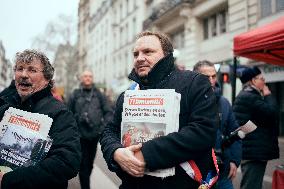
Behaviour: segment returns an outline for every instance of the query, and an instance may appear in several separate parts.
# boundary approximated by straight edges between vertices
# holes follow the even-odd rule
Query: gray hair
[[[204,66],[214,67],[215,69],[214,65],[215,64],[207,60],[201,60],[203,61],[199,61],[194,65],[193,70],[193,71],[198,72],[199,72],[201,67]]]
[[[53,86],[53,82],[52,80],[54,73],[54,69],[49,60],[45,54],[39,51],[32,49],[27,49],[22,52],[17,52],[15,58],[15,65],[14,70],[16,67],[18,62],[19,63],[30,64],[34,61],[32,60],[39,60],[43,66],[43,72],[44,78],[48,80],[50,85]]]

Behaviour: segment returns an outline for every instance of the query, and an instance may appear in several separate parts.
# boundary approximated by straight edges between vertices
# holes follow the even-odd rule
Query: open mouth
[[[32,84],[27,82],[20,82],[18,85],[19,87],[24,88],[28,88],[32,86]]]

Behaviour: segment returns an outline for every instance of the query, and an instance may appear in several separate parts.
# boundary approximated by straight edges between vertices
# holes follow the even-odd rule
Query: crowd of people
[[[167,135],[155,138],[144,143],[124,146],[121,142],[121,126],[124,98],[124,93],[119,95],[114,109],[107,97],[95,85],[93,72],[86,70],[80,74],[80,87],[74,90],[65,103],[53,93],[53,81],[54,69],[49,60],[43,53],[35,50],[26,50],[16,54],[14,69],[15,78],[8,87],[0,93],[0,121],[6,110],[11,107],[30,112],[48,115],[53,121],[48,134],[52,140],[52,145],[45,158],[35,165],[25,167],[21,167],[6,173],[0,171],[0,189],[20,189],[45,188],[62,189],[68,187],[68,180],[79,174],[79,178],[82,189],[90,189],[90,178],[97,149],[97,145],[100,140],[102,153],[110,171],[115,172],[122,182],[120,189],[147,189],[151,188],[168,189],[176,188],[181,189],[213,188],[220,189],[233,189],[232,181],[236,176],[239,165],[242,172],[241,189],[261,189],[265,170],[268,161],[279,158],[278,138],[278,112],[277,105],[270,91],[260,70],[256,67],[245,67],[239,76],[243,86],[232,107],[226,98],[221,95],[221,90],[217,80],[217,73],[213,63],[207,60],[200,61],[195,64],[193,71],[186,70],[176,65],[173,55],[173,46],[167,35],[157,32],[146,31],[138,34],[133,51],[133,68],[128,78],[137,84],[136,90],[159,89],[173,89],[181,95],[178,131]],[[222,144],[224,137],[237,130],[250,120],[257,126],[256,130],[249,134],[243,139],[238,138],[225,148]],[[144,172],[175,167],[175,175],[163,178],[148,175]],[[192,171],[189,175],[180,164],[184,162],[190,162],[187,166]]]

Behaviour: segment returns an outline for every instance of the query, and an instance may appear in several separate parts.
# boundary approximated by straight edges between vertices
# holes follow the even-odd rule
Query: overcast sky
[[[21,51],[28,48],[31,48],[32,40],[34,37],[40,34],[43,34],[46,26],[48,22],[55,20],[61,14],[69,15],[73,15],[77,20],[77,9],[79,0],[0,0],[0,39],[2,42],[6,51],[6,57],[12,61],[16,52]]]

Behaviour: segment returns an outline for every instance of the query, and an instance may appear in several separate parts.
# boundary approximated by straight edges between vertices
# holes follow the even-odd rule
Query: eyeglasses
[[[20,73],[24,72],[25,69],[27,73],[29,75],[33,75],[44,71],[42,70],[40,70],[34,67],[29,67],[25,68],[20,66],[21,67],[17,67],[14,69],[16,73]]]

